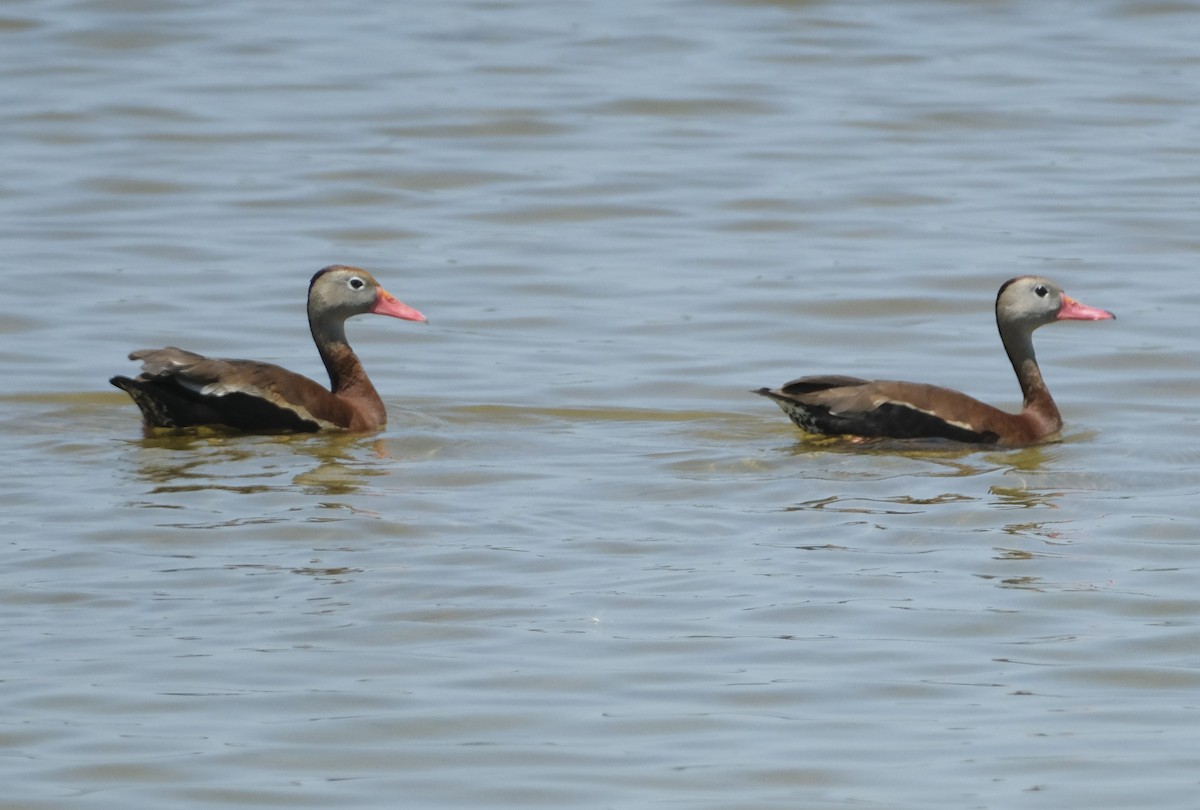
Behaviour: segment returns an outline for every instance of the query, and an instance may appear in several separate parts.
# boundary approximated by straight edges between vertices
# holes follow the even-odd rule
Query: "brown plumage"
[[[1023,392],[1023,408],[1019,414],[1008,413],[954,390],[926,384],[895,381],[871,381],[845,376],[812,376],[796,379],[776,389],[763,388],[754,392],[773,399],[798,427],[811,433],[896,438],[937,438],[1005,446],[1026,445],[1055,438],[1063,426],[1061,416],[1043,380],[1032,346],[1032,331],[1055,320],[1100,320],[1116,318],[1112,313],[1083,305],[1065,295],[1059,286],[1042,277],[1024,276],[1005,281],[996,298],[996,316],[1001,338]]]
[[[251,432],[308,432],[331,428],[370,432],[386,425],[386,408],[345,337],[344,320],[364,312],[423,322],[425,316],[388,294],[369,273],[354,267],[332,265],[316,273],[310,281],[307,306],[311,333],[330,377],[330,390],[309,378],[266,362],[211,358],[173,347],[132,352],[129,359],[142,362],[142,372],[136,379],[116,375],[109,382],[127,392],[142,411],[147,426],[172,428],[211,424]]]

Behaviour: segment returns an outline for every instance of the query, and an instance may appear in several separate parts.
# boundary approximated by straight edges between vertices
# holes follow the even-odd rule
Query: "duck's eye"
[[[348,280],[348,285],[351,289],[356,290],[362,289],[365,285],[365,283],[361,278],[357,277],[353,277]]]
[[[1034,289],[1035,294],[1039,297],[1044,297],[1049,294],[1049,290],[1045,285],[1039,284]]]

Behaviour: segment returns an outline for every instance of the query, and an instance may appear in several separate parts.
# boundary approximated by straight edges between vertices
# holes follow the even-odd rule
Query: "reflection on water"
[[[306,566],[294,567],[276,566],[261,564],[236,564],[227,566],[228,571],[245,571],[252,574],[257,572],[268,573],[288,572],[307,577],[328,584],[345,584],[354,581],[356,576],[364,573],[363,569],[343,566],[335,567]]]
[[[970,502],[977,499],[970,496],[959,494],[945,493],[929,497],[922,498],[905,495],[879,499],[865,498],[842,498],[832,496],[789,507],[785,511],[821,510],[836,512],[871,514],[918,514],[929,511],[921,508],[908,509],[886,508],[881,509],[869,506],[859,506],[854,504],[884,503],[899,506],[911,506],[915,507],[934,506],[945,504]]]
[[[1026,509],[1041,506],[1053,508],[1055,499],[1061,497],[1063,493],[1059,492],[1051,492],[1043,493],[1033,489],[991,486],[988,491],[997,498],[991,505],[1002,508],[1008,507]]]
[[[242,435],[206,429],[190,429],[186,431],[154,431],[145,439],[125,441],[131,451],[121,457],[130,476],[148,486],[149,499],[126,502],[131,506],[154,509],[196,509],[203,500],[195,496],[221,492],[250,496],[272,493],[284,494],[298,491],[317,497],[342,497],[361,492],[373,479],[386,475],[396,460],[383,437],[340,433],[257,436]],[[260,523],[286,522],[297,519],[292,509],[269,515],[247,515],[215,521],[175,522],[168,525],[183,528],[213,528]],[[320,509],[347,509],[353,514],[367,517],[369,510],[345,504],[322,503]]]
[[[0,57],[6,102],[4,209],[10,282],[0,300],[3,345],[0,627],[5,627],[6,807],[342,807],[574,807],[1008,807],[1050,796],[1058,810],[1117,805],[1189,810],[1195,805],[1194,734],[1197,496],[1195,221],[1189,217],[1199,77],[1191,3],[1094,4],[1083,26],[1059,4],[763,2],[578,4],[446,2],[290,5],[285,20],[268,4],[12,3]],[[321,378],[296,291],[317,268],[339,260],[377,270],[437,317],[426,331],[354,324],[351,335],[390,409],[389,429],[375,436],[139,435],[137,408],[105,382],[132,346],[192,340],[205,354],[260,357]],[[1004,277],[1043,271],[1100,303],[1122,299],[1123,330],[1055,330],[1038,344],[1069,429],[1060,444],[1006,451],[806,438],[750,390],[792,372],[912,376],[1013,405],[1019,396],[996,338],[990,298]]]

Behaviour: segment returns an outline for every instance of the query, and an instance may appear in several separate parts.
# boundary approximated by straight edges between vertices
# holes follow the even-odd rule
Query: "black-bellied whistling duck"
[[[114,376],[109,382],[127,392],[141,410],[148,427],[178,427],[214,425],[255,432],[309,432],[330,428],[370,432],[386,425],[386,408],[345,337],[345,319],[365,312],[424,322],[424,315],[388,294],[369,273],[355,267],[332,265],[317,272],[310,281],[307,308],[311,333],[330,377],[330,391],[311,379],[272,364],[254,361],[211,358],[172,347],[131,352],[129,359],[142,361],[142,373],[136,378]]]
[[[1005,282],[998,292],[995,307],[1000,336],[1017,376],[1024,397],[1020,414],[1008,413],[956,391],[927,384],[893,381],[871,381],[845,376],[809,376],[794,380],[777,389],[760,388],[756,393],[773,399],[798,427],[811,433],[904,439],[917,438],[942,438],[966,442],[1018,447],[1054,438],[1062,428],[1062,418],[1043,380],[1032,345],[1032,332],[1040,326],[1059,320],[1102,320],[1116,318],[1112,313],[1082,304],[1064,294],[1060,287],[1045,278],[1024,275]]]

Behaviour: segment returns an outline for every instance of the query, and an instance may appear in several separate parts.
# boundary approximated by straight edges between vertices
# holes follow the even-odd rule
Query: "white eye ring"
[[[365,282],[359,277],[355,276],[350,278],[347,282],[348,287],[354,290],[359,290],[365,287]]]

